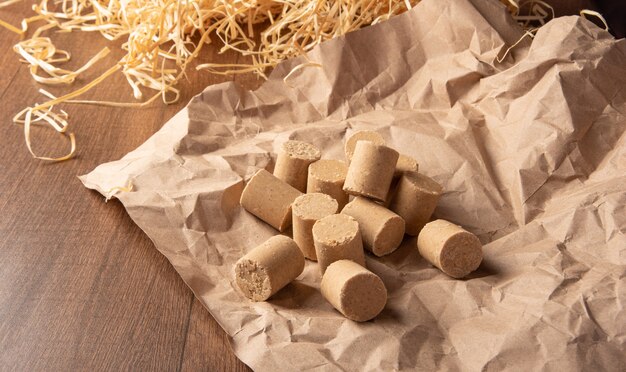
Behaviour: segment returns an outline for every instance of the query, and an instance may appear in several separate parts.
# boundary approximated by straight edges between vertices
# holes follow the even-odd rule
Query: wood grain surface
[[[36,84],[10,48],[19,40],[16,35],[0,28],[0,107],[2,131],[0,149],[0,370],[48,371],[107,370],[177,371],[182,370],[241,371],[249,369],[235,357],[226,335],[147,237],[130,219],[118,201],[105,202],[101,195],[83,187],[76,176],[89,172],[100,163],[116,160],[143,143],[205,86],[229,79],[190,70],[189,80],[182,83],[183,94],[179,103],[168,106],[157,104],[145,109],[127,109],[90,106],[66,106],[79,147],[76,158],[62,163],[52,164],[34,160],[26,150],[22,128],[11,123],[12,116],[25,107],[43,99]],[[81,65],[108,43],[98,34],[54,34],[59,47],[72,52],[71,69]],[[39,153],[56,156],[64,154],[68,148],[67,140],[46,129],[38,128],[33,134],[34,149]],[[129,99],[131,91],[119,73],[83,98]],[[0,18],[16,25],[29,11],[30,1],[0,10]],[[102,72],[121,56],[118,45],[113,45],[113,54],[75,83],[74,87],[81,86]],[[205,48],[201,56],[202,61],[238,62],[235,54],[217,55],[218,46]],[[261,82],[249,75],[234,79],[249,89],[258,86]],[[574,1],[553,1],[571,13]],[[57,94],[68,91],[69,86],[48,90]]]

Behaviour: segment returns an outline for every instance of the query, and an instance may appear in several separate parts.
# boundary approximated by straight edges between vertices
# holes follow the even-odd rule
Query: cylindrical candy
[[[307,189],[307,193],[312,193],[317,192],[326,194],[331,196],[338,202],[339,210],[343,208],[348,201],[348,195],[343,189],[348,167],[345,163],[335,160],[329,160],[323,159],[310,164],[308,170]]]
[[[418,172],[419,168],[419,165],[416,160],[408,156],[403,154],[399,154],[399,155],[394,173],[394,178],[398,178],[407,172]]]
[[[305,262],[304,257],[297,245],[291,238],[282,235],[278,235],[270,238],[237,261],[235,268],[236,283],[245,296],[254,301],[264,301],[288,284],[303,272]]]
[[[367,199],[362,197],[357,197],[345,206],[341,213],[346,214],[354,218],[358,221],[364,245],[369,250],[375,255],[380,257],[390,253],[397,249],[402,241],[405,230],[405,222],[401,217],[385,208],[385,207]]]
[[[416,160],[406,155],[400,154],[398,159],[394,173],[393,179],[383,205],[389,207],[398,187],[399,181],[402,175],[406,173],[413,172],[418,172],[419,166]]]
[[[383,282],[378,276],[365,268],[349,260],[341,260],[333,263],[328,267],[321,280],[321,293],[334,307],[346,317],[352,320],[360,322],[367,321],[377,316],[385,307],[387,300],[387,291]]]
[[[240,199],[240,203],[244,209],[266,222],[281,232],[288,228],[291,224],[291,205],[296,198],[303,194],[283,181],[282,181],[263,169],[261,169],[249,180],[243,191]]]
[[[275,176],[289,184],[301,192],[305,192],[307,185],[307,169],[310,164],[320,159],[321,153],[319,149],[313,145],[302,141],[289,140],[283,143],[278,153],[274,171]]]
[[[430,178],[421,174],[414,172],[406,172],[399,180],[392,199],[389,205],[390,209],[399,215],[405,220],[406,226],[406,233],[413,236],[417,236],[422,228],[429,220],[436,207],[437,203],[440,198],[443,189],[437,182]]]
[[[482,260],[482,245],[479,239],[473,234],[465,230],[461,227],[447,221],[440,219],[426,224],[419,234],[417,241],[417,246],[420,253],[426,260],[438,268],[446,274],[454,278],[462,278],[478,268]]]
[[[312,260],[317,260],[312,231],[314,224],[319,220],[327,216],[337,213],[338,205],[337,201],[325,194],[319,193],[303,194],[296,199],[292,205],[292,213],[293,237],[305,257]]]
[[[358,141],[356,145],[354,155],[350,164],[343,190],[350,194],[364,196],[380,201],[384,202],[391,184],[399,155],[397,151],[383,145],[378,145],[372,142],[366,141]]]
[[[373,131],[358,131],[351,135],[347,140],[344,146],[345,155],[348,163],[352,160],[356,145],[357,141],[369,141],[379,145],[385,145],[385,141],[382,136],[378,133]]]
[[[344,259],[351,260],[360,265],[365,266],[365,260],[362,239],[359,227],[359,223],[353,218],[347,215],[340,214],[336,214],[322,218],[314,224],[312,231],[318,261],[321,272],[324,273],[327,267],[335,261]]]

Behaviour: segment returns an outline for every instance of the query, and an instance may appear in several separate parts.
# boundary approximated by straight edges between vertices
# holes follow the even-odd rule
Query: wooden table
[[[11,48],[18,40],[17,36],[2,29],[0,33],[0,107],[2,126],[0,153],[0,369],[19,370],[248,370],[234,355],[226,335],[147,237],[130,219],[118,201],[105,202],[101,195],[83,187],[76,176],[87,173],[100,163],[116,160],[142,143],[206,86],[228,78],[190,71],[190,81],[181,84],[183,92],[180,102],[170,106],[159,104],[142,110],[85,106],[66,106],[79,147],[76,158],[65,162],[52,164],[34,160],[26,150],[22,128],[11,123],[12,116],[27,106],[45,99],[37,92],[40,86],[34,82]],[[99,34],[55,34],[59,47],[71,51],[73,56],[69,68],[80,66],[107,44]],[[61,156],[68,148],[67,141],[48,129],[38,129],[33,134],[35,152]],[[85,95],[85,99],[106,97],[117,100],[129,97],[129,87],[119,73]],[[0,10],[0,19],[16,24],[28,13],[28,4],[19,4]],[[103,71],[122,55],[115,46],[113,55],[77,81],[74,87],[81,86]],[[218,55],[215,47],[208,47],[202,55],[202,59],[231,63],[239,60],[235,54]],[[241,76],[234,79],[246,87],[258,86],[260,82],[251,76]],[[54,93],[68,92],[71,87],[45,88]],[[567,12],[575,11],[570,1],[562,0]]]

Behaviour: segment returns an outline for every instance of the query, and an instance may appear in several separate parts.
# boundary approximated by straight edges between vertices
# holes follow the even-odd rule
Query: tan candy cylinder
[[[314,224],[312,231],[320,270],[323,274],[329,265],[336,261],[344,259],[351,260],[362,266],[365,266],[365,260],[362,239],[359,227],[359,223],[353,218],[347,215],[337,214],[322,218]]]
[[[399,155],[397,151],[383,145],[378,145],[368,141],[358,141],[356,145],[355,152],[349,167],[343,189],[349,194],[363,196],[384,202],[390,187]]]
[[[388,208],[394,196],[398,186],[399,181],[402,175],[406,173],[413,172],[418,172],[419,168],[419,165],[416,160],[406,155],[400,154],[398,159],[394,173],[393,179],[386,197],[383,204]]]
[[[419,169],[419,165],[416,160],[408,156],[401,154],[400,153],[398,159],[394,173],[394,178],[398,178],[407,172],[418,172]]]
[[[240,203],[244,209],[266,222],[281,232],[288,228],[291,224],[291,205],[296,198],[302,194],[302,193],[283,181],[282,181],[263,169],[261,169],[249,180],[241,195]]]
[[[419,165],[416,160],[406,155],[400,154],[397,162],[396,167],[391,185],[386,197],[384,204],[388,208],[397,190],[400,179],[405,173],[418,172],[419,168]]]
[[[407,172],[399,180],[392,199],[389,205],[389,209],[401,216],[405,220],[406,226],[406,233],[413,236],[417,236],[422,228],[430,219],[436,207],[442,193],[442,187],[434,180],[426,176],[413,172]]]
[[[277,235],[269,239],[238,260],[235,266],[236,283],[245,296],[254,301],[265,301],[270,297],[292,281],[303,272],[305,262],[304,257],[297,245],[291,238],[281,235]]]
[[[482,260],[482,245],[477,237],[473,234],[454,224],[444,220],[439,219],[425,225],[418,236],[417,245],[420,254],[429,262],[451,277],[458,278],[462,278],[478,268]]]
[[[345,163],[335,160],[327,160],[323,159],[310,164],[308,170],[307,189],[307,193],[313,193],[317,192],[326,194],[337,200],[339,211],[348,203],[348,195],[343,189],[348,167]]]
[[[348,138],[344,146],[344,150],[346,158],[348,163],[352,161],[357,141],[369,141],[379,145],[386,145],[385,141],[382,136],[378,133],[373,131],[357,131]]]
[[[278,178],[293,186],[293,187],[302,192],[306,192],[308,166],[312,163],[320,159],[321,153],[319,149],[311,144],[304,142],[291,140],[282,144],[277,156],[276,164],[274,170],[274,175]]]
[[[385,307],[387,300],[387,291],[381,279],[375,274],[363,267],[349,260],[341,260],[333,263],[328,267],[322,278],[321,285],[321,293],[336,309],[349,319],[361,322],[370,320],[377,316]]]
[[[382,206],[374,202],[362,197],[357,197],[345,206],[341,213],[346,214],[354,218],[358,221],[364,245],[369,250],[378,257],[383,256],[396,250],[402,242],[405,230],[405,222],[401,217]]]
[[[303,194],[296,199],[292,205],[292,213],[293,237],[306,259],[317,260],[316,252],[312,232],[313,226],[319,220],[327,216],[337,213],[338,207],[337,201],[325,194],[319,193]]]

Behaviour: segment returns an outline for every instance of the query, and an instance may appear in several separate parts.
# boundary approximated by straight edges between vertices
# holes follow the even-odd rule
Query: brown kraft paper
[[[319,45],[304,57],[282,63],[258,91],[246,91],[231,82],[209,87],[145,143],[119,160],[101,165],[80,179],[87,187],[119,200],[232,339],[233,350],[241,360],[256,370],[356,370],[363,371],[433,369],[458,371],[499,370],[624,370],[626,335],[626,43],[578,16],[558,18],[539,29],[534,40],[524,39],[499,64],[498,60],[523,34],[499,3],[486,0],[425,0],[406,14]],[[320,273],[316,263],[308,261],[302,275],[266,302],[252,303],[236,289],[233,266],[238,258],[278,232],[242,209],[238,203],[245,181],[260,168],[272,169],[278,147],[288,139],[307,141],[320,148],[325,159],[343,159],[343,140],[356,130],[373,130],[382,134],[389,146],[419,161],[420,171],[443,185],[444,192],[433,217],[449,220],[478,235],[484,245],[484,260],[479,269],[464,280],[451,279],[421,258],[410,236],[395,253],[378,259],[367,253],[367,267],[381,277],[390,295],[386,307],[375,320],[361,324],[345,319],[319,293]],[[308,61],[322,66],[300,68],[287,77],[293,68]],[[130,193],[118,188],[132,184]]]

